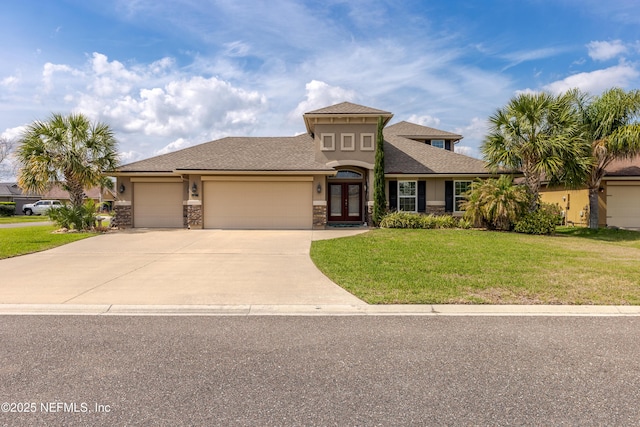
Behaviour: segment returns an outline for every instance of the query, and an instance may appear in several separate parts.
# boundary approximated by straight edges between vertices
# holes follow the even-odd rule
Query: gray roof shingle
[[[422,139],[435,139],[433,138],[456,140],[462,139],[462,135],[460,135],[445,131],[404,121],[386,127],[385,134]]]
[[[321,163],[315,161],[314,154],[314,142],[310,135],[305,134],[293,137],[229,137],[205,143],[177,151],[121,166],[118,172],[171,172],[175,170],[243,171],[326,171],[332,169]]]
[[[482,160],[477,159],[440,148],[433,147],[425,143],[394,135],[385,134],[384,152],[385,156],[385,174],[462,174],[485,175],[490,173],[485,164]]]

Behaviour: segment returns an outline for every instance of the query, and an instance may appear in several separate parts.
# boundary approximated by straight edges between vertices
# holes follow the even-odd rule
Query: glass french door
[[[362,221],[362,183],[329,183],[329,216],[328,221]]]

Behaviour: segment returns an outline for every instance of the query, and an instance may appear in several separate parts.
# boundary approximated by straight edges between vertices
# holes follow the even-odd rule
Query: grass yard
[[[49,217],[45,215],[43,216],[28,216],[23,216],[0,217],[0,224],[24,223],[25,222],[43,222],[50,221]]]
[[[96,233],[83,233],[51,234],[58,227],[52,226],[34,226],[30,227],[25,227],[0,229],[0,259],[37,252],[59,246],[96,235]]]
[[[556,236],[539,236],[472,230],[417,230],[377,229],[354,237],[312,242],[311,257],[321,271],[338,284],[368,303],[377,304],[411,303],[420,304],[470,303],[491,304],[587,304],[610,305],[640,304],[640,233],[620,230],[602,230],[594,231],[577,228],[562,228]]]

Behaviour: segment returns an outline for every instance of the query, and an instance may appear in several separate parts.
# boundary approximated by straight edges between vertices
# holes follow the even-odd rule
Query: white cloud
[[[77,77],[82,77],[83,73],[79,70],[77,70],[67,65],[61,64],[55,64],[48,62],[43,67],[42,77],[44,86],[46,92],[50,92],[53,88],[53,84],[54,74],[59,73],[66,73],[72,76]]]
[[[1,80],[0,81],[0,86],[2,86],[9,89],[15,88],[18,84],[20,80],[17,76],[8,76]]]
[[[192,145],[189,141],[183,138],[179,138],[154,153],[157,155],[165,154],[171,152],[186,148]]]
[[[419,116],[414,114],[409,117],[407,121],[418,124],[424,126],[432,127],[437,128],[440,124],[440,119],[429,115],[425,115]]]
[[[545,85],[543,88],[553,93],[561,93],[574,88],[578,88],[582,90],[593,94],[597,94],[611,87],[627,87],[632,81],[640,76],[640,72],[633,66],[622,62],[621,64],[604,69],[597,70],[590,72],[585,72],[572,75],[564,79]]]
[[[588,52],[589,56],[594,60],[599,61],[605,61],[619,56],[627,51],[627,47],[623,44],[621,40],[615,40],[610,42],[608,41],[593,41],[587,44]]]
[[[10,141],[16,141],[23,133],[26,129],[26,126],[19,126],[17,127],[5,129],[6,130],[1,133],[0,132],[0,137],[6,139]]]
[[[290,113],[291,117],[299,119],[305,113],[310,111],[342,102],[351,102],[357,98],[356,92],[352,90],[344,89],[340,87],[330,85],[322,81],[313,80],[305,85],[306,93],[305,100],[300,102],[293,112]]]

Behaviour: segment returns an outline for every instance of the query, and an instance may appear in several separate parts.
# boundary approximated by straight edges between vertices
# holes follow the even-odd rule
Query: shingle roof
[[[385,111],[376,109],[348,102],[344,102],[312,111],[305,113],[306,114],[358,114],[389,115],[392,113]]]
[[[333,170],[324,164],[315,161],[313,138],[308,133],[293,137],[229,137],[205,143],[174,152],[154,157],[122,166],[118,168],[118,172],[171,172],[175,170],[245,171],[322,171]]]
[[[640,176],[640,156],[629,159],[625,159],[615,160],[611,163],[605,168],[606,176],[612,177],[615,176],[624,176],[628,177],[633,176]]]
[[[435,139],[433,138],[456,140],[462,139],[462,135],[460,135],[445,131],[425,126],[420,125],[405,121],[400,122],[386,127],[385,134],[414,138],[425,139]]]
[[[6,197],[17,196],[22,195],[22,191],[17,185],[15,182],[6,182],[4,183],[0,183],[0,197]]]
[[[385,132],[384,152],[385,156],[385,174],[465,174],[484,175],[490,173],[485,164],[482,160],[477,159],[440,148],[433,147],[427,144]]]

